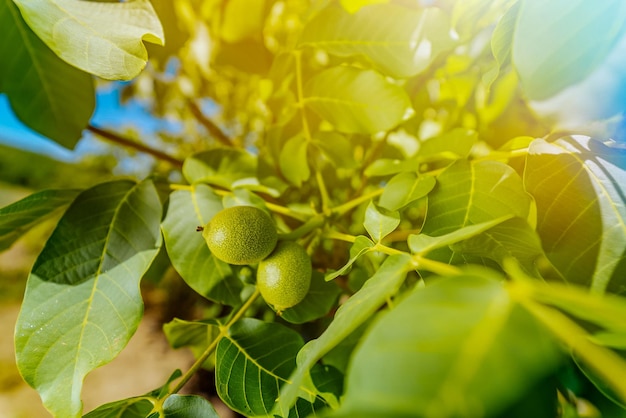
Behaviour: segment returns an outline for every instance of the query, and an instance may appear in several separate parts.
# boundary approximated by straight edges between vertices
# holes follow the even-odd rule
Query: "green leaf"
[[[420,147],[417,156],[419,161],[428,161],[444,159],[454,160],[468,157],[473,146],[477,141],[478,136],[477,132],[461,128],[456,128],[437,136],[427,139],[420,143]]]
[[[476,37],[479,31],[494,24],[509,5],[518,0],[463,0],[465,1],[455,2],[452,12],[452,25],[454,29],[460,36],[464,40]]]
[[[514,258],[524,270],[528,274],[534,277],[541,277],[538,267],[539,262],[545,257],[538,234],[528,224],[525,220],[518,218],[506,220],[473,237],[453,244],[450,248],[456,253],[460,253],[466,256],[482,257],[496,261],[501,267],[507,258]]]
[[[171,194],[167,214],[162,224],[162,230],[168,254],[174,268],[191,288],[201,295],[211,300],[233,306],[241,303],[240,294],[243,284],[233,273],[232,268],[226,263],[219,260],[212,255],[201,234],[196,231],[197,226],[204,226],[218,212],[223,209],[221,199],[206,185],[198,184],[193,186],[188,190],[177,190]]]
[[[250,318],[245,318],[236,322],[229,330],[229,334],[219,341],[216,351],[216,385],[219,396],[230,408],[247,416],[265,415],[272,411],[280,389],[295,367],[295,356],[304,343],[298,333],[277,323],[268,323]]]
[[[400,87],[392,83],[375,71],[342,66],[328,69],[314,76],[306,85],[304,91],[304,103],[342,132],[370,134],[391,129],[401,122],[406,112],[410,107],[410,101],[405,91]]]
[[[190,183],[207,183],[230,189],[238,185],[256,184],[257,161],[255,157],[246,151],[233,149],[220,149],[218,148],[198,153],[186,159],[183,166],[183,173],[186,179]]]
[[[4,58],[0,70],[0,92],[6,93],[12,108],[18,118],[30,128],[67,148],[73,148],[82,135],[82,131],[88,124],[95,106],[95,99],[93,82],[90,76],[59,59],[31,30],[22,18],[16,5],[10,0],[0,0],[0,25],[3,33],[0,42],[0,55]]]
[[[530,147],[524,179],[526,188],[535,199],[537,206],[537,231],[541,238],[546,255],[567,281],[587,285],[595,292],[602,292],[606,290],[622,291],[626,285],[626,207],[626,177],[624,152],[606,147],[598,142],[584,137],[565,137],[549,143],[541,139],[534,141]]]
[[[153,182],[114,181],[96,186],[81,193],[63,216],[37,259],[28,279],[25,296],[16,326],[15,341],[17,364],[24,379],[39,392],[44,404],[55,416],[72,417],[79,416],[82,408],[80,393],[83,380],[86,374],[116,357],[134,333],[142,316],[143,306],[138,283],[158,252],[161,242],[159,227],[161,216],[161,205]]]
[[[188,346],[197,346],[205,348],[216,338],[219,332],[217,321],[213,320],[195,321],[186,321],[175,317],[173,320],[163,325],[163,331],[171,347],[175,349]]]
[[[162,26],[149,0],[136,0],[128,2],[87,2],[79,0],[14,0],[29,26],[49,48],[65,61],[82,70],[103,78],[113,80],[131,80],[145,67],[147,60],[147,52],[142,41],[163,45],[164,39]]]
[[[354,157],[354,148],[352,142],[343,135],[336,132],[317,132],[310,144],[320,150],[325,157],[337,168],[351,169],[355,169],[358,165]]]
[[[423,255],[436,249],[446,247],[471,238],[491,229],[504,222],[512,218],[510,214],[505,216],[489,221],[463,227],[447,234],[439,236],[431,236],[424,234],[410,235],[408,239],[408,244],[412,253]]]
[[[414,172],[404,172],[396,174],[385,186],[382,194],[379,200],[379,206],[390,211],[395,211],[400,209],[415,201],[428,195],[435,186],[437,180],[432,176],[421,176]]]
[[[83,418],[146,418],[153,409],[153,403],[145,397],[134,397],[105,404],[100,406],[94,410],[83,416]]]
[[[381,242],[382,239],[397,228],[400,223],[400,217],[398,211],[390,211],[386,209],[377,207],[371,200],[365,212],[364,226],[369,234],[374,240],[376,242]]]
[[[195,418],[199,417],[208,418],[219,418],[219,416],[209,401],[199,396],[193,395],[181,395],[173,394],[168,396],[163,405],[163,412],[162,416],[165,418]]]
[[[340,269],[334,272],[329,273],[325,276],[325,280],[329,281],[347,273],[350,269],[352,265],[358,258],[373,248],[375,244],[368,237],[362,236],[357,236],[353,244],[350,249],[350,257],[347,263]]]
[[[470,162],[463,160],[459,160],[451,165],[437,177],[437,186],[428,196],[428,210],[422,232],[433,237],[447,234],[465,226],[486,222],[506,216],[511,215],[526,219],[529,213],[530,198],[525,191],[520,178],[510,166],[499,162],[489,161]]]
[[[354,354],[346,379],[346,392],[337,416],[428,416],[457,417],[494,416],[519,399],[543,378],[553,372],[560,360],[561,355],[549,334],[514,300],[500,281],[484,277],[478,272],[452,278],[443,278],[424,288],[417,288],[391,311],[383,315],[369,330]],[[419,323],[414,326],[407,326],[407,318],[413,318]]]
[[[317,271],[313,271],[310,288],[305,298],[295,306],[282,312],[281,318],[291,323],[299,324],[313,321],[327,314],[334,305],[341,291],[338,285],[334,282],[328,282],[324,280],[324,276]]]
[[[77,190],[46,190],[33,194],[0,210],[0,252],[8,248],[29,229],[44,220],[63,210],[75,198],[79,191]]]
[[[541,0],[524,0],[521,4],[513,38],[513,61],[527,96],[532,100],[540,100],[548,98],[570,86],[581,81],[596,69],[607,57],[623,36],[625,29],[623,23],[626,18],[626,6],[621,0],[608,0],[601,3],[578,0],[556,0],[548,2]]]
[[[491,41],[491,46],[492,52],[497,64],[497,66],[491,77],[487,79],[485,84],[490,88],[493,82],[503,70],[511,65],[512,57],[512,48],[514,39],[515,27],[521,3],[521,1],[517,1],[508,9],[497,25],[493,33]]]
[[[356,13],[351,14],[340,7],[333,5],[323,10],[306,25],[301,36],[299,47],[309,46],[318,49],[323,49],[331,54],[343,57],[360,56],[369,61],[379,70],[388,75],[399,78],[409,77],[424,71],[441,52],[452,47],[454,43],[450,37],[450,25],[448,16],[440,9],[434,7],[417,10],[390,4],[370,5],[360,8]]]
[[[320,337],[309,342],[298,352],[297,367],[283,386],[276,406],[273,412],[284,415],[295,402],[309,376],[309,372],[316,362],[332,349],[338,345],[357,328],[371,317],[387,299],[393,296],[404,281],[406,274],[411,268],[411,256],[404,254],[389,256],[373,276],[365,283],[363,287],[338,309],[332,322]]]
[[[311,173],[309,167],[307,155],[307,151],[309,143],[307,139],[302,135],[297,135],[287,140],[280,153],[279,162],[281,172],[288,181],[297,187],[301,187],[302,183],[309,179]]]

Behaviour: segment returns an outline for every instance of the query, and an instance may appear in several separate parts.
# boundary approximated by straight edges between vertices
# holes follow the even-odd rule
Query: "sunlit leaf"
[[[216,385],[219,396],[232,409],[248,416],[267,415],[273,408],[280,389],[295,367],[295,356],[304,343],[298,333],[277,323],[267,323],[256,319],[246,318],[238,321],[229,329],[229,335],[219,341],[216,351]]]
[[[493,220],[463,227],[447,234],[436,236],[431,236],[424,234],[410,235],[408,239],[409,247],[412,253],[425,254],[433,250],[455,244],[462,241],[470,239],[477,236],[483,232],[489,230],[511,218],[512,216],[508,215]]]
[[[578,0],[556,0],[548,2],[541,0],[524,0],[521,4],[513,38],[513,61],[526,93],[531,100],[545,99],[582,80],[597,68],[606,58],[620,40],[624,33],[623,23],[626,18],[626,8],[621,0],[608,0],[601,3]]]
[[[423,231],[426,235],[437,236],[447,234],[465,226],[486,222],[508,215],[513,215],[526,219],[529,213],[530,197],[526,194],[520,177],[510,166],[494,161],[470,162],[459,160],[449,167],[437,177],[437,186],[429,195],[427,216],[424,224]]]
[[[31,28],[46,45],[65,61],[82,70],[106,79],[117,80],[128,80],[134,78],[145,67],[148,57],[143,41],[162,45],[164,41],[162,26],[149,0],[137,0],[126,2],[89,2],[78,0],[37,0],[33,1],[15,0],[25,20]],[[71,82],[71,78],[66,78],[67,82]]]
[[[549,335],[509,294],[501,282],[483,277],[477,272],[439,280],[423,289],[417,289],[392,310],[377,321],[362,340],[353,358],[346,379],[346,392],[337,416],[427,416],[437,414],[441,416],[494,416],[519,399],[540,380],[555,370],[561,358],[558,348]],[[414,318],[420,322],[414,326],[407,326],[407,318]]]
[[[363,7],[368,5],[375,4],[388,3],[390,0],[340,0],[340,3],[343,8],[350,13],[354,13]]]
[[[26,292],[16,327],[15,341],[17,364],[25,380],[39,392],[45,406],[56,416],[72,417],[79,416],[82,408],[80,393],[86,374],[116,357],[134,333],[142,316],[143,305],[138,283],[158,252],[161,242],[159,227],[161,216],[161,206],[154,184],[148,181],[137,184],[130,181],[116,181],[96,186],[81,193],[63,216],[34,265],[28,280]]]
[[[223,209],[221,198],[214,194],[207,185],[198,184],[187,190],[177,190],[171,194],[166,217],[162,225],[163,234],[168,254],[173,266],[189,286],[201,295],[212,300],[234,306],[240,303],[240,292],[243,286],[240,280],[234,275],[230,266],[212,255],[200,233],[195,230],[199,226],[205,226],[216,213]]]
[[[31,195],[19,201],[0,209],[0,251],[4,250],[10,247],[14,241],[21,237],[24,232],[63,209],[75,198],[79,191],[78,190],[45,190]]]
[[[95,99],[93,82],[90,76],[66,63],[55,55],[31,30],[22,18],[16,5],[10,0],[0,0],[0,25],[2,32],[0,39],[0,55],[4,58],[0,70],[0,92],[6,93],[12,108],[18,118],[30,128],[67,148],[73,148],[82,135],[82,131],[88,124],[95,106]]]
[[[331,123],[340,131],[351,133],[358,133],[371,134],[392,128],[401,122],[410,104],[407,94],[402,88],[390,82],[377,72],[370,70],[363,70],[351,67],[334,67],[317,74],[306,84],[304,103]]]
[[[378,208],[372,200],[368,206],[365,213],[364,226],[370,235],[376,242],[380,242],[383,238],[396,229],[400,223],[400,217],[398,211],[390,211],[383,208]]]
[[[335,282],[328,282],[324,280],[324,276],[317,271],[313,271],[310,288],[305,298],[295,306],[282,311],[281,318],[289,322],[299,324],[313,321],[327,314],[334,305],[341,291]]]
[[[601,292],[607,289],[621,292],[626,285],[625,275],[626,271],[626,159],[624,152],[608,148],[596,141],[583,137],[565,137],[551,143],[539,139],[531,144],[524,179],[527,190],[535,199],[537,206],[537,230],[542,240],[544,251],[553,264],[568,281],[591,286],[594,291]]]
[[[417,156],[421,160],[449,159],[452,160],[468,157],[472,147],[476,142],[478,136],[476,132],[469,130],[460,128],[456,128],[442,134],[428,139],[420,143],[420,147]]]
[[[163,404],[163,418],[195,418],[199,417],[208,418],[219,418],[219,416],[211,404],[207,399],[196,395],[183,395],[173,394],[168,396]]]
[[[298,354],[297,367],[281,390],[274,412],[279,413],[286,411],[293,405],[300,393],[303,384],[309,376],[309,372],[316,362],[373,315],[387,299],[397,292],[411,266],[411,258],[407,255],[392,255],[385,260],[374,276],[369,279],[360,290],[338,309],[333,320],[320,337],[307,343]]]
[[[427,68],[440,52],[454,45],[450,36],[450,25],[448,16],[438,8],[413,9],[390,4],[372,4],[358,9],[354,14],[334,5],[326,8],[306,25],[300,39],[300,46],[309,46],[326,50],[330,53],[342,57],[363,56],[379,70],[394,77],[407,77],[417,74]]]
[[[327,274],[324,280],[329,281],[335,279],[335,278],[345,274],[349,271],[352,265],[359,257],[369,251],[374,247],[374,243],[370,239],[365,236],[357,236],[353,244],[350,249],[350,257],[347,263],[343,267],[336,271]]]
[[[411,203],[425,196],[435,187],[436,181],[433,176],[420,176],[414,172],[403,172],[393,176],[385,186],[379,201],[379,206],[388,210],[393,211],[398,210]]]
[[[497,65],[490,78],[483,80],[489,88],[502,70],[511,65],[512,57],[512,48],[516,22],[518,15],[520,6],[522,2],[518,1],[511,6],[506,12],[497,25],[492,36],[491,43],[491,49],[496,61]]]
[[[240,185],[244,179],[253,183],[256,176],[257,162],[255,157],[249,153],[242,150],[219,148],[202,152],[194,155],[186,159],[183,166],[183,173],[188,182],[193,183],[207,183],[230,189],[237,181]]]
[[[302,135],[298,135],[287,140],[280,154],[279,163],[282,173],[286,179],[297,187],[300,187],[304,181],[308,180],[311,174],[307,157],[307,151],[309,143],[307,139]]]
[[[462,39],[470,39],[478,34],[477,33],[486,27],[494,24],[510,4],[518,0],[465,0],[463,1],[455,2],[452,12],[452,25]]]

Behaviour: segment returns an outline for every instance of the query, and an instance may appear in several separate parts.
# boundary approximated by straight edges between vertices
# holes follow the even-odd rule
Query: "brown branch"
[[[230,137],[225,134],[216,124],[203,114],[201,110],[194,102],[190,100],[188,104],[192,114],[198,121],[201,124],[208,130],[209,134],[213,137],[219,142],[229,147],[233,147],[234,145]]]
[[[99,128],[89,124],[86,129],[93,133],[112,142],[122,146],[132,148],[138,151],[149,154],[160,160],[168,162],[178,168],[182,168],[183,161],[163,152],[145,145],[123,137],[116,133]]]

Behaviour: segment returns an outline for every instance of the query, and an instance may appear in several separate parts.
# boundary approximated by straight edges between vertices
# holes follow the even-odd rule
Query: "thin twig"
[[[112,142],[122,146],[131,148],[151,155],[160,160],[168,162],[177,168],[181,168],[183,164],[183,161],[161,151],[124,137],[116,133],[99,128],[89,124],[86,129],[97,135]]]
[[[213,137],[219,142],[229,147],[233,147],[234,145],[230,137],[225,134],[214,122],[204,115],[199,107],[193,101],[189,100],[188,105],[190,110],[193,115],[198,121],[201,124],[208,130],[210,135]]]

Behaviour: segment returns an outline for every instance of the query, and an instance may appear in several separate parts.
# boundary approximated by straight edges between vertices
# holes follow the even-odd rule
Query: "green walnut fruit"
[[[312,273],[312,267],[310,259],[304,248],[292,241],[283,241],[278,243],[275,249],[269,256],[259,263],[257,273],[257,286],[261,294],[267,303],[273,306],[279,314],[286,309],[294,306],[303,300],[309,290]]]
[[[229,264],[242,265],[257,263],[269,255],[276,248],[277,238],[276,228],[271,218],[262,210],[252,206],[236,206],[219,211],[203,229],[203,236],[212,254],[219,259]]]

